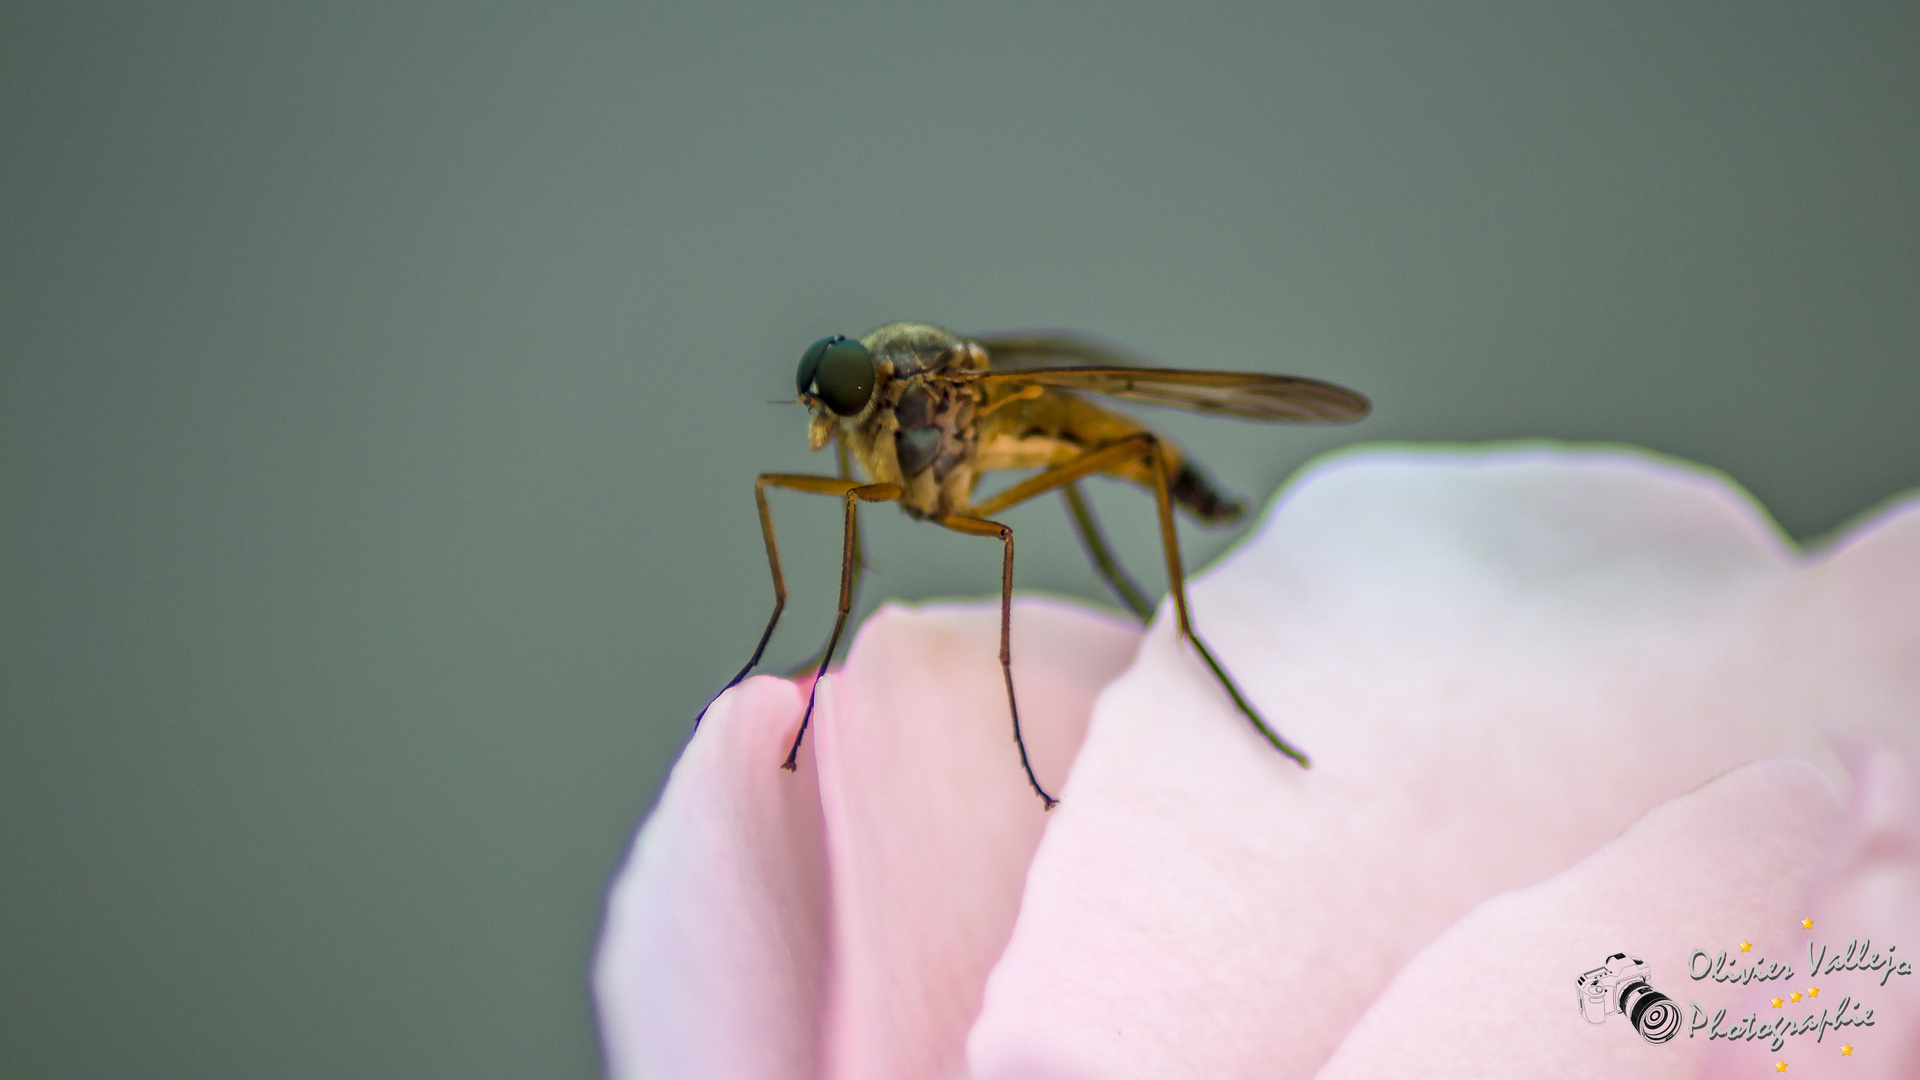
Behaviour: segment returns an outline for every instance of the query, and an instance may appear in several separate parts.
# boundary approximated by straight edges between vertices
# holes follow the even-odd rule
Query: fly
[[[826,337],[805,350],[796,375],[798,401],[810,409],[809,444],[816,451],[836,442],[841,462],[840,477],[765,472],[756,479],[755,494],[777,602],[752,657],[726,687],[735,686],[758,664],[784,609],[786,593],[766,492],[769,487],[831,496],[844,501],[842,569],[837,619],[817,668],[814,689],[834,652],[852,606],[857,567],[857,509],[861,502],[896,502],[910,517],[1002,543],[1000,659],[1020,762],[1047,810],[1057,804],[1033,773],[1021,733],[1010,662],[1013,532],[994,516],[1049,491],[1061,491],[1076,530],[1103,579],[1143,622],[1152,609],[1115,561],[1076,482],[1098,474],[1135,483],[1153,493],[1177,625],[1232,701],[1274,748],[1305,767],[1309,759],[1272,729],[1250,705],[1191,625],[1173,516],[1175,505],[1204,525],[1229,525],[1245,513],[1243,504],[1218,490],[1178,447],[1134,420],[1087,400],[1090,394],[1253,421],[1338,423],[1359,420],[1371,410],[1365,396],[1319,380],[1271,374],[1141,367],[1090,339],[1060,334],[960,336],[924,324],[894,323],[858,339]],[[977,503],[972,496],[986,472],[1035,468],[1041,472]],[[813,692],[783,768],[792,772],[814,708]],[[849,457],[871,479],[863,482],[850,476]]]

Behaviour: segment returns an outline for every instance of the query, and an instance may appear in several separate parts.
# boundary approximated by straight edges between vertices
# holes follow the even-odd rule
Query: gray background
[[[1059,325],[1094,330],[1168,363],[1309,373],[1363,389],[1378,407],[1363,427],[1305,432],[1162,416],[1229,487],[1263,500],[1307,457],[1349,441],[1550,438],[1634,442],[1721,467],[1757,494],[1796,538],[1823,534],[1920,479],[1913,432],[1920,395],[1920,28],[1911,5],[1746,4],[1699,8],[1128,6],[768,6],[8,5],[0,11],[0,635],[0,1073],[9,1076],[591,1076],[599,1067],[585,976],[603,890],[700,705],[744,657],[771,601],[749,491],[754,471],[813,469],[790,379],[813,338],[912,317],[967,330]],[[997,550],[873,512],[874,601],[990,592]],[[789,665],[820,642],[834,589],[834,508],[791,495],[778,502],[797,597],[772,659]],[[1100,596],[1052,500],[1017,513],[1023,586]],[[1137,573],[1157,591],[1146,499],[1103,485],[1097,499]],[[1195,568],[1230,538],[1188,533]]]

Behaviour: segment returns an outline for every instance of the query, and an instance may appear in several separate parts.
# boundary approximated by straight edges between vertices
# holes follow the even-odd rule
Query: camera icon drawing
[[[1681,1025],[1682,1013],[1671,999],[1651,987],[1649,966],[1643,959],[1623,953],[1609,955],[1602,965],[1579,976],[1577,982],[1582,1017],[1591,1024],[1603,1024],[1608,1016],[1616,1013],[1625,1015],[1638,1033],[1649,1043],[1658,1044],[1672,1039]]]

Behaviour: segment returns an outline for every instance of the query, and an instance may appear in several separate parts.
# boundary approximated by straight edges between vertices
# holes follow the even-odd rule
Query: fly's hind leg
[[[1010,661],[1010,617],[1012,593],[1014,546],[1012,530],[1001,523],[970,516],[949,516],[936,520],[944,527],[964,534],[1000,539],[1003,544],[1003,558],[999,660],[1002,669],[1012,721],[1013,735],[1025,773],[1035,793],[1043,799],[1045,809],[1050,810],[1058,803],[1040,784],[1033,770],[1021,731]]]
[[[966,511],[970,516],[985,517],[1090,475],[1143,462],[1149,466],[1169,580],[1179,631],[1193,646],[1232,701],[1272,746],[1304,767],[1310,765],[1306,756],[1275,733],[1249,704],[1191,625],[1184,589],[1184,578],[1169,492],[1167,458],[1159,437],[1143,431],[1100,447],[1021,482]]]
[[[1152,469],[1158,516],[1170,588],[1181,632],[1194,647],[1238,709],[1246,716],[1273,747],[1303,767],[1311,766],[1308,758],[1273,731],[1246,700],[1211,651],[1193,628],[1184,591],[1184,578],[1168,485],[1166,456],[1158,438],[1148,435],[1148,456]]]
[[[1131,612],[1144,624],[1152,619],[1152,606],[1115,557],[1076,482],[1067,482],[1060,489],[1070,517],[1085,549],[1100,575]]]

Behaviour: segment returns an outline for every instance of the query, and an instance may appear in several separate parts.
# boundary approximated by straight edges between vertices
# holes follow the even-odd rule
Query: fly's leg
[[[1170,588],[1181,632],[1194,647],[1233,702],[1273,747],[1303,767],[1310,767],[1310,762],[1303,753],[1289,744],[1270,728],[1247,701],[1192,626],[1184,590],[1184,578],[1168,485],[1166,458],[1158,438],[1148,435],[1148,454],[1152,467],[1159,523]]]
[[[855,553],[854,579],[852,592],[854,607],[858,607],[858,595],[864,572],[869,565],[864,553],[864,541],[856,523],[854,531]],[[852,478],[851,460],[846,441],[844,437],[836,439],[836,453],[838,477],[849,482]],[[832,656],[830,652],[810,654],[806,659],[792,667],[787,673],[788,678],[797,678],[806,672],[817,667],[824,656],[830,664]]]
[[[849,481],[853,479],[851,455],[848,443],[845,437],[836,438],[835,445],[837,472],[840,479]],[[864,552],[864,542],[856,526],[855,535],[855,568],[854,591],[856,602],[859,588],[864,570],[868,568],[869,564]]]
[[[755,497],[777,603],[749,660],[695,718],[695,730],[714,700],[741,682],[760,661],[784,609],[787,596],[766,489],[772,487],[803,492],[880,501],[898,497],[899,489],[893,485],[865,485],[846,480],[811,475],[767,473],[756,477]],[[843,579],[843,597],[850,592]]]
[[[1307,757],[1276,734],[1250,705],[1192,627],[1185,596],[1183,573],[1168,486],[1166,457],[1159,439],[1150,432],[1141,432],[1093,450],[1021,482],[967,511],[968,516],[985,517],[1087,476],[1144,460],[1150,467],[1171,594],[1181,633],[1194,647],[1235,705],[1275,748],[1304,767],[1310,765]]]
[[[708,702],[697,715],[694,724],[695,732],[714,701],[740,683],[759,662],[783,612],[787,597],[770,510],[765,493],[766,486],[774,478],[772,474],[762,474],[756,479],[755,496],[776,599],[775,605],[764,630],[748,661]]]
[[[790,772],[797,768],[797,759],[813,710],[818,687],[840,638],[852,606],[852,596],[857,563],[856,541],[859,503],[863,501],[874,502],[896,500],[901,494],[901,488],[893,484],[860,484],[849,481],[808,478],[828,486],[804,489],[840,494],[844,501],[845,511],[841,581],[837,615],[833,629],[809,690],[807,706],[792,746],[782,768]]]
[[[1035,793],[1043,799],[1044,809],[1050,810],[1058,803],[1040,784],[1032,768],[1021,731],[1010,661],[1010,623],[1014,550],[1012,530],[1001,523],[968,516],[950,516],[937,520],[944,527],[964,534],[1000,539],[1003,544],[1003,557],[999,659],[1002,669],[1012,721],[1013,735],[1025,773]]]
[[[1109,548],[1090,507],[1074,482],[1067,482],[1060,489],[1067,506],[1069,514],[1084,548],[1101,576],[1132,613],[1143,623],[1150,621],[1154,610],[1141,591],[1125,572]]]

